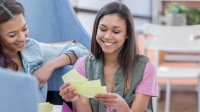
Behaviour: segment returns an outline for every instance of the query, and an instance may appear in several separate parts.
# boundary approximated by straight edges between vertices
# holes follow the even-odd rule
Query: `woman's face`
[[[114,54],[116,53],[118,55],[121,49],[122,48],[127,36],[126,35],[126,25],[125,20],[119,17],[119,15],[115,14],[108,14],[110,15],[106,15],[100,19],[97,31],[96,40],[101,47],[104,54]]]
[[[23,50],[25,46],[26,37],[28,36],[29,31],[23,14],[18,14],[16,15],[10,20],[6,22],[1,24],[0,27],[0,44],[2,45],[3,51],[4,53],[11,54],[19,52]]]

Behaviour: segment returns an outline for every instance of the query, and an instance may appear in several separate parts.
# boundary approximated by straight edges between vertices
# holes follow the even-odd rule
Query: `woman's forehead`
[[[0,31],[2,32],[6,32],[18,30],[22,28],[26,23],[25,19],[23,14],[18,14],[13,16],[15,17],[7,21],[6,22],[1,24],[0,27]]]
[[[103,25],[101,24],[105,25],[120,26],[125,26],[126,28],[126,24],[124,23],[126,23],[124,19],[122,18],[117,14],[111,14],[103,16],[100,20],[99,25]]]

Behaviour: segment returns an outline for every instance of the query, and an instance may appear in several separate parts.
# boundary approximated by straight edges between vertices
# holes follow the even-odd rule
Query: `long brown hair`
[[[12,19],[14,15],[20,14],[24,14],[24,9],[22,5],[23,4],[21,4],[15,0],[0,0],[0,25]],[[8,68],[9,67],[13,68],[14,70],[18,70],[18,65],[13,61],[3,52],[3,48],[1,47],[3,47],[1,43],[1,40],[0,43],[0,67]],[[1,39],[1,34],[0,36],[0,41]]]
[[[134,33],[134,28],[133,17],[131,13],[131,12],[126,5],[117,2],[113,2],[106,5],[101,9],[100,10],[97,15],[94,23],[92,36],[91,51],[93,54],[97,59],[101,57],[103,57],[103,52],[99,44],[97,43],[96,38],[98,26],[101,19],[103,17],[106,15],[113,14],[118,14],[118,16],[125,20],[127,28],[126,30],[127,38],[124,43],[123,47],[120,52],[118,57],[118,61],[119,65],[123,68],[125,76],[125,82],[129,81],[128,80],[132,75],[134,66],[138,60],[140,55],[136,44],[136,41]]]

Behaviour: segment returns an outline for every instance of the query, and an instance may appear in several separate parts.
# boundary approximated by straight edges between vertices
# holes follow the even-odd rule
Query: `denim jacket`
[[[78,43],[66,42],[68,43],[63,44],[59,44],[55,45],[49,44],[41,43],[33,39],[27,38],[25,48],[21,53],[21,56],[24,69],[27,74],[32,74],[33,72],[44,64],[58,56],[63,54],[67,54],[74,53],[77,57],[78,58],[89,54],[89,51],[82,45]],[[46,101],[47,93],[47,82],[39,92],[39,102],[44,102]]]

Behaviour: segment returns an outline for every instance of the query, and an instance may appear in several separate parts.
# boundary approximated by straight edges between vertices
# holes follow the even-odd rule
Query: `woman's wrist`
[[[69,54],[65,54],[67,57],[70,65],[72,65],[73,64],[71,56]]]
[[[119,112],[131,112],[131,111],[127,103],[125,102],[127,101],[122,101],[124,102],[120,102],[120,104],[119,104],[117,109],[118,111]]]
[[[77,58],[77,56],[73,53],[68,53],[70,54],[65,54],[67,58],[68,64],[72,65],[76,62]]]

